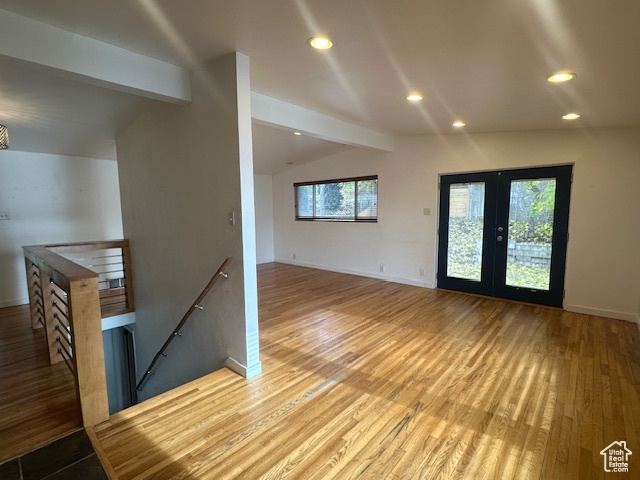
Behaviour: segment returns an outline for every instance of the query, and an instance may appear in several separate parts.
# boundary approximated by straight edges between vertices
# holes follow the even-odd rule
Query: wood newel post
[[[40,273],[40,277],[44,314],[45,327],[50,363],[55,364],[62,362],[64,359],[58,352],[58,345],[56,338],[59,334],[55,329],[57,321],[54,317],[54,309],[53,304],[54,298],[52,294],[52,287],[51,278],[45,273],[41,271]]]
[[[36,294],[37,291],[41,291],[43,289],[38,288],[40,280],[34,273],[38,271],[37,267],[34,266],[30,259],[26,257],[25,258],[26,280],[27,282],[31,321],[33,329],[43,328],[43,324],[39,322],[40,317],[44,323],[44,319],[38,310],[38,302],[39,298]],[[43,306],[39,308],[43,310]]]
[[[108,419],[109,415],[101,322],[100,302],[97,276],[71,281],[68,298],[69,317],[72,331],[73,363],[76,374],[76,387],[84,426],[92,426]]]

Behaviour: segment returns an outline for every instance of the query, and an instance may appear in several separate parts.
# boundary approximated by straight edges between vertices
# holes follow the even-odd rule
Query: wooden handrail
[[[40,245],[36,246],[27,246],[23,247],[24,255],[27,258],[42,272],[46,273],[56,284],[66,291],[68,291],[71,281],[78,281],[84,279],[97,278],[98,274],[86,268],[63,257],[57,253],[49,249],[48,245]]]
[[[201,308],[200,303],[214,286],[218,280],[220,276],[227,277],[227,273],[225,271],[234,259],[232,257],[228,257],[219,268],[210,280],[207,285],[200,294],[187,311],[171,334],[157,353],[142,377],[134,389],[140,391],[143,384],[149,375],[154,373],[152,369],[171,343],[175,337],[180,335],[180,331],[186,323],[190,316],[197,308]]]
[[[67,253],[117,248],[129,247],[129,239],[122,239],[120,240],[107,240],[83,242],[79,242],[60,244],[52,244],[46,245],[47,248],[58,253]]]
[[[133,312],[135,307],[129,239],[97,241],[27,246],[23,247],[24,255],[30,261],[40,270],[45,272],[60,287],[67,291],[71,281],[79,281],[83,279],[97,278],[99,274],[61,255],[66,254],[100,250],[121,249],[125,283],[121,301],[114,305],[109,300],[109,292],[101,291],[101,314],[102,318]]]

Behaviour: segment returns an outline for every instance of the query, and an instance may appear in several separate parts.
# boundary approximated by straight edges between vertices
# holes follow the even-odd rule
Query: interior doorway
[[[560,307],[563,301],[572,165],[450,175],[441,176],[440,197],[438,266],[437,280],[439,288],[449,289]]]

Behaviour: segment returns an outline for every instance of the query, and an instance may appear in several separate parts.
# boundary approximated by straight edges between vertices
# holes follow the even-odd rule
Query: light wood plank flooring
[[[75,393],[74,379],[64,363],[50,366],[44,329],[32,330],[28,306],[20,306],[0,309],[0,463],[28,452],[76,430],[81,427]]]
[[[615,440],[625,440],[632,451],[630,478],[640,478],[640,335],[635,324],[521,304],[401,285],[376,280],[272,263],[259,268],[259,286],[262,374],[247,381],[225,369],[115,415],[95,429],[103,459],[120,479],[215,479],[238,478],[344,479],[351,478],[394,479],[443,478],[532,479],[605,478],[600,450]]]

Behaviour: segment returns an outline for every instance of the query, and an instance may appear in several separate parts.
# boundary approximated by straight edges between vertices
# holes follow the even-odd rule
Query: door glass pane
[[[484,182],[475,182],[473,183],[451,184],[449,196],[449,214],[447,260],[447,276],[477,281],[481,280],[484,215],[485,187]]]
[[[549,290],[552,244],[556,183],[556,179],[536,179],[511,181],[508,234],[506,284],[512,286],[543,290]]]

